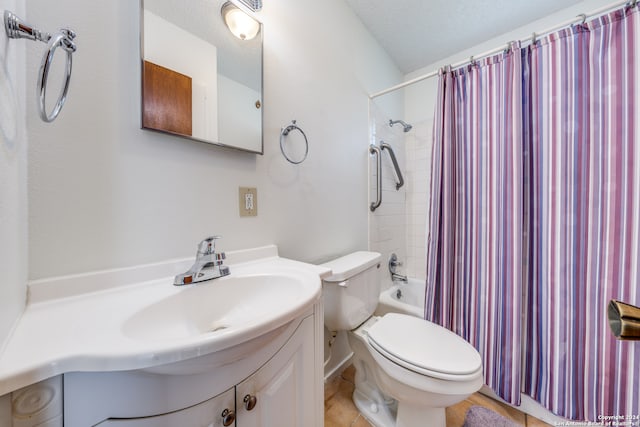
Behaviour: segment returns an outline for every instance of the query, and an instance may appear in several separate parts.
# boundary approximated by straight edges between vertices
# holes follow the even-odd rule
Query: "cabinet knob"
[[[250,411],[255,408],[257,401],[257,400],[256,396],[253,396],[249,394],[248,394],[243,398],[245,409],[249,411]]]
[[[223,426],[227,427],[232,425],[235,421],[235,413],[233,410],[225,409],[224,410],[221,415],[223,424]]]

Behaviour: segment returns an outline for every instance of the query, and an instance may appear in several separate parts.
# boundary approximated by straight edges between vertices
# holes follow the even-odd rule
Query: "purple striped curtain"
[[[639,278],[640,242],[640,150],[638,134],[640,90],[638,78],[640,69],[640,26],[638,9],[627,8],[578,26],[555,33],[539,41],[530,51],[530,77],[525,79],[529,98],[526,125],[526,214],[528,218],[527,270],[528,276],[524,391],[555,413],[569,419],[599,421],[599,416],[640,415],[640,342],[617,342],[609,330],[606,319],[606,305],[611,297],[640,306]]]
[[[485,382],[507,401],[516,404],[520,401],[522,258],[523,195],[522,128],[522,51],[515,42],[507,53],[478,61],[472,66],[454,71],[446,70],[441,71],[434,138],[430,216],[430,233],[427,251],[427,299],[425,318],[449,328],[466,339],[477,348],[483,358]]]
[[[427,249],[427,284],[425,318],[446,326],[471,342],[483,356],[486,383],[508,402],[518,404],[521,390],[558,415],[575,420],[601,421],[606,416],[640,416],[640,342],[616,341],[607,326],[606,305],[613,298],[640,306],[640,111],[640,13],[637,8],[625,8],[587,23],[549,35],[523,51],[514,46],[510,53],[484,60],[469,68],[441,72],[434,130],[431,203]],[[612,423],[635,422],[640,420],[616,418]]]

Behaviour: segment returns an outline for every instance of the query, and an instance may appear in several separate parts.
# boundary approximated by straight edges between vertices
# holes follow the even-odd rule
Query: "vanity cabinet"
[[[243,382],[236,386],[236,401],[237,427],[305,427],[314,425],[314,398],[319,399],[308,386],[314,383],[314,337],[312,333],[302,333],[295,336],[281,352]]]
[[[56,376],[20,389],[0,398],[0,427],[63,427],[63,385],[62,376]]]
[[[320,359],[317,354],[316,315],[310,314],[288,325],[263,347],[243,356],[233,356],[231,362],[220,363],[219,367],[203,372],[196,372],[193,367],[206,366],[196,358],[188,361],[185,374],[172,374],[145,371],[65,374],[65,427],[85,427],[89,425],[104,427],[298,427],[322,427],[323,421],[320,402],[322,398],[322,373],[316,365]]]
[[[230,426],[245,427],[302,427],[314,425],[314,394],[310,386],[314,385],[314,339],[313,330],[304,326],[312,326],[304,323],[282,349],[257,371],[241,383],[221,394],[197,405],[169,413],[155,416],[126,419],[112,419],[99,423],[98,427],[226,427]]]
[[[222,394],[197,405],[178,411],[155,416],[129,419],[111,419],[100,423],[95,427],[174,427],[178,426],[193,427],[212,427],[235,426],[234,408],[235,406],[235,390],[231,389]]]
[[[329,269],[279,257],[275,245],[230,252],[226,259],[233,273],[208,284],[179,287],[170,285],[173,272],[185,271],[193,262],[183,260],[62,278],[30,285],[30,301],[0,356],[0,412],[0,427],[96,427],[200,427],[323,427],[323,317],[321,279],[331,273]]]

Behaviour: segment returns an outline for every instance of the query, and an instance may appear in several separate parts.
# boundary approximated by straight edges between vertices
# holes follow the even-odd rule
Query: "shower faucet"
[[[397,267],[402,266],[402,262],[398,261],[397,255],[394,253],[392,253],[389,260],[388,264],[390,275],[391,273],[391,278],[393,282],[397,281],[401,281],[406,283],[408,282],[407,275],[402,275],[397,273]]]
[[[405,133],[410,131],[412,129],[412,125],[408,124],[405,122],[401,120],[389,120],[389,126],[392,127],[393,127],[393,125],[398,123],[402,125],[404,129],[403,130]]]

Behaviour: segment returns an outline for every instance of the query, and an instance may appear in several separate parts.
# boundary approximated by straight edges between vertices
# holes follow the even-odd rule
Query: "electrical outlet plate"
[[[257,188],[253,187],[239,187],[239,212],[241,217],[252,216],[257,216],[258,201],[257,198]]]

